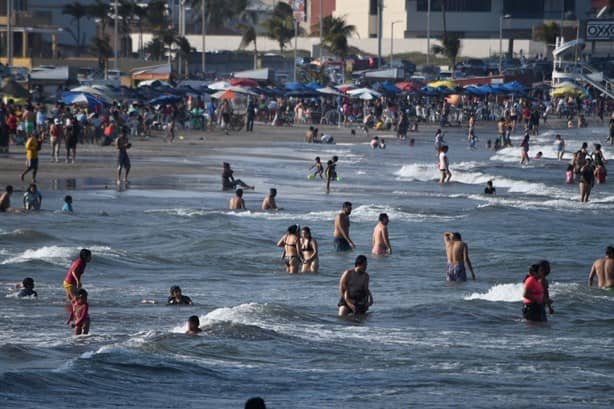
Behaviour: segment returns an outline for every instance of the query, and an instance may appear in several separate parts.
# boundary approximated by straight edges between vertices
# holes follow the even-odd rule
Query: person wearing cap
[[[50,132],[51,154],[52,158],[55,162],[59,162],[59,157],[60,147],[62,139],[62,134],[63,136],[61,124],[62,122],[59,118],[55,118],[51,124],[49,132]]]

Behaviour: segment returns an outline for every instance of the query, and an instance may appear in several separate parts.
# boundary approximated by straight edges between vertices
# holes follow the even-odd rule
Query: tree
[[[91,42],[89,46],[89,52],[94,55],[98,58],[98,66],[101,71],[105,71],[108,66],[108,61],[113,55],[113,50],[109,43],[109,36],[104,36],[102,37],[94,37]]]
[[[205,5],[205,18],[207,26],[217,30],[222,27],[231,20],[238,18],[241,14],[245,12],[249,1],[247,0],[191,0],[190,3],[193,9],[200,11],[204,1]],[[200,21],[202,13],[200,12],[194,14],[196,21]]]
[[[451,71],[454,71],[456,65],[456,61],[461,47],[460,36],[455,33],[448,33],[446,21],[446,12],[447,0],[442,0],[441,3],[442,12],[443,34],[441,40],[441,45],[436,44],[431,47],[431,51],[436,55],[443,55],[449,59],[451,64]]]
[[[77,1],[74,1],[73,3],[65,5],[62,10],[62,15],[68,15],[72,17],[71,23],[76,21],[76,34],[71,31],[73,30],[66,30],[73,35],[76,43],[76,51],[79,56],[82,42],[81,35],[81,19],[87,16],[87,7]]]
[[[241,17],[242,22],[240,23],[239,27],[242,36],[239,48],[244,49],[248,47],[252,42],[254,46],[254,54],[253,69],[257,69],[257,58],[258,54],[257,43],[257,33],[258,19],[257,14],[251,13],[244,13]]]
[[[536,27],[533,32],[533,39],[537,41],[541,41],[545,43],[547,48],[547,55],[551,55],[551,53],[554,48],[556,41],[556,37],[559,36],[560,30],[560,26],[555,22],[551,22],[549,23],[544,23]]]
[[[97,0],[95,3],[86,6],[86,13],[88,18],[92,18],[98,20],[101,28],[100,33],[100,37],[103,38],[106,34],[106,25],[110,18],[109,15],[110,10],[109,5],[101,0]]]
[[[173,43],[177,46],[176,53],[178,60],[182,61],[185,67],[177,67],[180,74],[183,68],[184,68],[186,77],[189,73],[189,60],[192,53],[195,52],[195,48],[191,46],[191,45],[186,37],[178,36]]]
[[[268,37],[278,42],[280,48],[280,52],[282,53],[286,43],[288,43],[295,35],[294,18],[292,8],[287,3],[279,2],[275,7],[272,14],[272,17],[268,20],[264,22],[263,26],[267,32]]]
[[[356,33],[356,27],[353,25],[347,25],[343,17],[326,16],[323,20],[323,46],[331,52],[341,58],[342,62],[343,76],[345,79],[345,62],[349,51],[348,38]]]
[[[152,60],[160,61],[163,57],[165,52],[165,45],[158,36],[149,42],[145,45],[144,50],[146,52],[150,55]]]

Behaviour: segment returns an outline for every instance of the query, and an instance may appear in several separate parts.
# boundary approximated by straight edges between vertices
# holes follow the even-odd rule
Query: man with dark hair
[[[352,240],[349,238],[350,224],[349,215],[351,214],[352,208],[352,204],[344,201],[342,211],[337,214],[334,223],[334,231],[333,235],[334,239],[334,244],[336,251],[348,251],[356,247]]]
[[[389,218],[386,213],[381,213],[379,216],[379,223],[375,227],[373,232],[372,241],[372,255],[377,256],[390,255],[392,250],[389,239],[388,230]]]
[[[13,192],[13,188],[11,185],[7,185],[5,191],[0,197],[0,212],[4,212],[8,211],[11,207],[10,198]]]
[[[363,254],[356,257],[354,268],[346,270],[341,276],[339,284],[339,289],[341,297],[338,303],[339,308],[338,313],[339,316],[346,316],[350,314],[365,314],[370,306],[373,304],[373,298],[369,288],[369,275],[367,272],[367,258]]]
[[[245,404],[244,408],[247,409],[266,409],[265,401],[262,398],[258,397],[253,397],[255,398],[248,399]]]
[[[229,208],[233,210],[241,209],[245,209],[245,203],[243,197],[242,199],[243,193],[243,189],[240,188],[235,191],[235,196],[230,199]]]
[[[595,276],[597,277],[597,283],[600,289],[610,288],[614,287],[614,247],[608,246],[605,251],[605,257],[598,259],[593,263],[588,279],[588,283],[589,287],[592,287]]]
[[[277,190],[275,188],[271,188],[269,193],[264,199],[261,206],[262,210],[283,210],[279,208],[278,208],[276,203],[275,198],[277,194]]]
[[[466,281],[466,267],[468,267],[474,281],[476,279],[468,253],[468,245],[462,241],[461,234],[457,232],[444,232],[444,240],[448,263],[447,266],[447,281]]]

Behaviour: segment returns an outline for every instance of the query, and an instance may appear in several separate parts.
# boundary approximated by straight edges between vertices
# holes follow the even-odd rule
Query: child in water
[[[34,289],[34,281],[32,278],[28,277],[22,281],[21,287],[22,289],[18,292],[18,297],[22,298],[25,297],[30,297],[32,296],[37,297],[37,293]]]
[[[68,195],[66,195],[64,199],[64,204],[62,208],[62,212],[72,213],[73,212],[72,203],[72,196]]]
[[[315,172],[311,175],[310,174],[310,179],[312,179],[318,176],[322,179],[323,179],[323,175],[324,169],[319,156],[315,158],[315,162],[314,163],[309,169],[310,171],[315,168]]]
[[[182,295],[182,289],[178,286],[174,286],[170,288],[170,295],[167,302],[168,305],[192,305],[192,301],[189,296]]]
[[[574,168],[572,164],[568,165],[566,172],[566,184],[572,184],[574,180]]]
[[[200,327],[200,322],[198,316],[194,315],[189,317],[187,324],[188,328],[185,333],[189,335],[195,335],[203,331]]]
[[[89,307],[87,297],[88,299],[88,292],[84,289],[79,289],[75,298],[71,301],[72,305],[71,312],[67,322],[69,325],[72,321],[71,327],[75,329],[75,335],[88,334],[90,325],[90,318],[88,313]]]

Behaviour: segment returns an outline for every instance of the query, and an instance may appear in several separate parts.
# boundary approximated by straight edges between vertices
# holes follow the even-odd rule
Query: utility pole
[[[118,66],[118,17],[119,19],[118,12],[118,0],[115,0],[114,3],[114,68],[117,74]]]
[[[322,56],[323,52],[322,53],[323,32],[323,0],[320,0],[319,3],[320,14],[319,15],[319,23],[320,27],[319,32],[319,59],[322,60]]]
[[[207,23],[205,20],[205,0],[199,0],[201,1],[200,5],[201,19],[201,28],[202,34],[203,52],[201,58],[202,67],[203,71],[203,79],[205,79],[205,67],[206,69],[205,62],[205,32],[207,28]]]
[[[377,35],[378,41],[378,67],[381,67],[382,63],[382,36],[383,28],[382,30],[383,20],[383,0],[377,0],[377,9],[378,31]]]
[[[296,63],[297,57],[297,49],[298,29],[298,20],[295,15],[294,18],[294,49],[293,80],[295,82],[297,82],[297,61]]]
[[[12,37],[12,24],[13,4],[13,0],[8,0],[7,5],[7,66],[11,67],[13,62]]]
[[[426,28],[427,34],[427,43],[426,62],[426,66],[430,65],[430,54],[431,50],[430,49],[431,27],[431,0],[427,0],[427,24]]]

